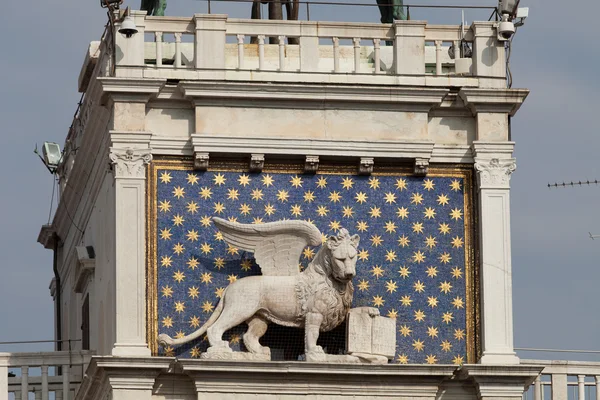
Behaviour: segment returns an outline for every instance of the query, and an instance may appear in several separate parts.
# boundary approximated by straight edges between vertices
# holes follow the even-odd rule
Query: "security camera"
[[[508,14],[504,14],[501,22],[498,27],[498,41],[505,41],[510,40],[515,33],[515,26],[513,22],[508,19]]]

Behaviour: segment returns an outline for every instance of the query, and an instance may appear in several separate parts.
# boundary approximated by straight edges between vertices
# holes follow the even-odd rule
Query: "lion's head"
[[[356,274],[357,250],[359,243],[359,236],[357,235],[350,236],[348,231],[342,228],[337,236],[330,236],[327,241],[326,245],[329,250],[331,255],[330,259],[331,275],[337,281],[344,283],[351,281]]]

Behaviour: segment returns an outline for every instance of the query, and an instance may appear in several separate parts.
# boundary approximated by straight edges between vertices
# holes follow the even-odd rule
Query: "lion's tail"
[[[212,315],[204,325],[194,332],[182,338],[174,339],[169,336],[165,334],[159,334],[158,339],[159,344],[163,345],[181,345],[189,342],[193,340],[198,338],[204,334],[210,326],[212,326],[222,313],[225,293],[223,293],[221,299]]]

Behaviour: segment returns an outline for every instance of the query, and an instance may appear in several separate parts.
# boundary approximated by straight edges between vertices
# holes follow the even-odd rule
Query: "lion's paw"
[[[323,352],[321,347],[321,351],[316,351],[316,349],[311,350],[313,351],[308,352],[305,354],[305,358],[307,362],[325,362],[327,359],[327,355]],[[320,349],[320,346],[316,346],[319,347]]]
[[[227,341],[219,341],[214,344],[207,349],[207,352],[212,353],[233,352],[233,351],[229,346],[229,342]]]

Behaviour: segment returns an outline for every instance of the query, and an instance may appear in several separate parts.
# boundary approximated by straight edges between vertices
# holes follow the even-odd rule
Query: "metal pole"
[[[307,21],[310,21],[310,8],[309,10],[310,3],[308,2],[306,2],[307,16]]]

